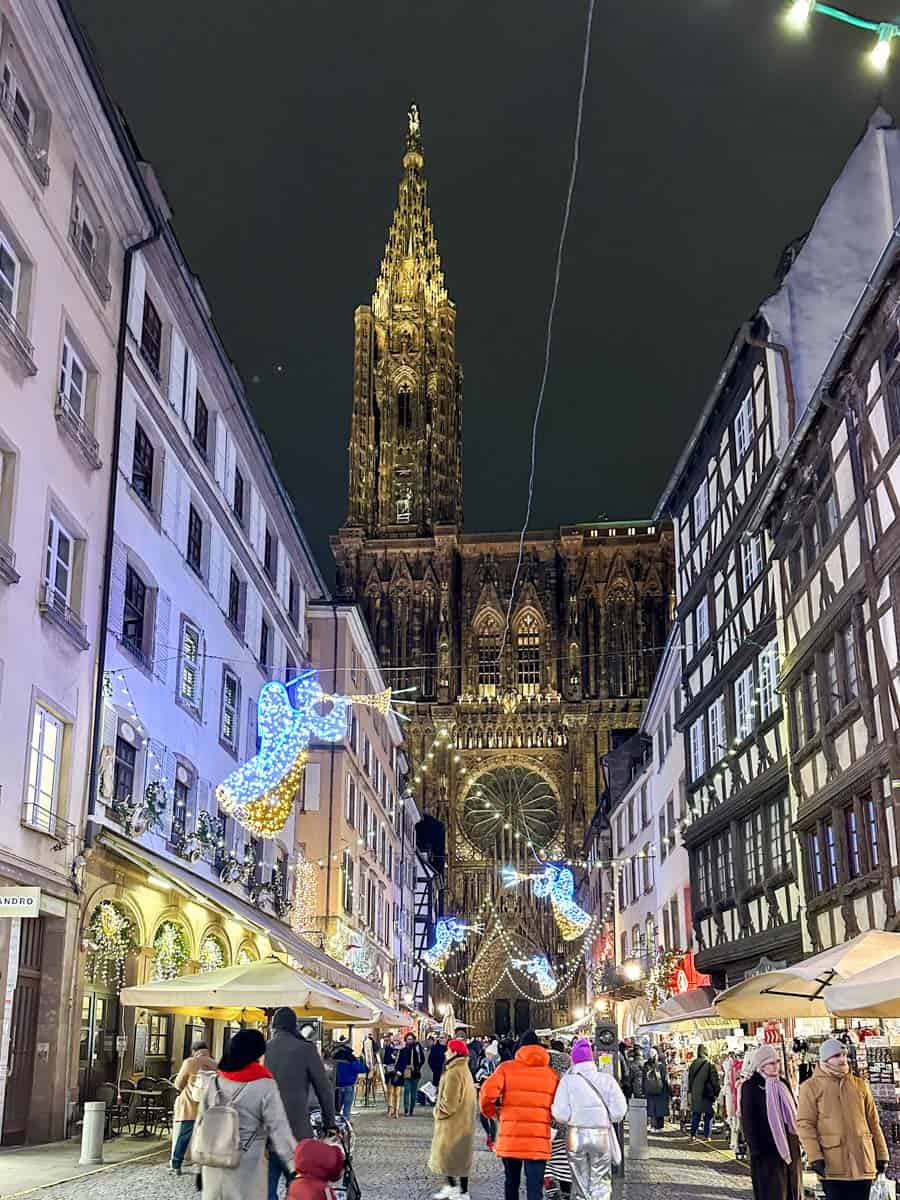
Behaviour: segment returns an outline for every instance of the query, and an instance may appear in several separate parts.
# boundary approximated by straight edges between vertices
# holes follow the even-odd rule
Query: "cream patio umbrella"
[[[273,956],[262,960],[122,989],[120,996],[123,1005],[224,1020],[265,1020],[268,1014],[280,1007],[291,1007],[299,1016],[317,1016],[327,1020],[340,1019],[355,1023],[365,1023],[371,1019],[371,1008],[328,985],[286,965]]]
[[[764,1020],[794,1017],[827,1017],[830,1013],[822,994],[834,984],[845,982],[870,967],[900,953],[900,934],[883,931],[869,931],[837,946],[783,969],[752,976],[718,994],[714,1006],[721,1016],[741,1020]]]
[[[824,996],[828,1011],[835,1016],[852,1017],[900,1018],[900,955],[886,959],[855,975],[849,981],[835,984],[827,989]]]

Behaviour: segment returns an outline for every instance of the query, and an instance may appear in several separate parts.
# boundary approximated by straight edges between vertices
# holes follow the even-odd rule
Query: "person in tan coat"
[[[208,1043],[199,1040],[192,1046],[192,1054],[183,1062],[173,1084],[179,1091],[173,1110],[173,1147],[170,1167],[177,1174],[181,1174],[184,1159],[193,1131],[203,1087],[202,1072],[210,1072],[209,1079],[217,1070],[217,1064],[210,1054]]]
[[[814,1073],[800,1088],[797,1118],[797,1130],[811,1167],[822,1178],[826,1200],[868,1200],[872,1182],[887,1166],[889,1153],[868,1083],[851,1073],[844,1044],[831,1037],[824,1041],[820,1050],[820,1062]]]
[[[428,1166],[432,1172],[446,1177],[447,1183],[435,1196],[435,1200],[468,1200],[468,1180],[473,1160],[477,1093],[469,1065],[467,1044],[460,1039],[452,1039],[448,1044],[434,1109],[434,1130]]]

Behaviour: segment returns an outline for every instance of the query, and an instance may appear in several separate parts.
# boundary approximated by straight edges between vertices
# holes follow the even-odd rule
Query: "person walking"
[[[573,1045],[571,1054],[572,1066],[562,1079],[552,1105],[552,1114],[555,1120],[566,1127],[566,1143],[574,1183],[583,1200],[610,1200],[612,1193],[611,1167],[622,1162],[621,1149],[614,1126],[625,1118],[628,1107],[626,1097],[611,1073],[601,1071],[595,1066],[591,1042],[581,1037]]]
[[[202,1200],[262,1200],[267,1190],[264,1150],[268,1141],[281,1163],[292,1163],[296,1143],[277,1084],[270,1070],[259,1061],[267,1051],[266,1040],[258,1030],[241,1030],[234,1035],[218,1065],[218,1070],[204,1090],[200,1102],[194,1136],[198,1144],[198,1154],[203,1146],[203,1124],[206,1113],[213,1107],[227,1104],[237,1111],[239,1126],[240,1163],[234,1168],[201,1165]]]
[[[217,1064],[210,1054],[208,1042],[199,1040],[193,1044],[191,1055],[184,1060],[173,1083],[179,1093],[173,1109],[173,1146],[171,1160],[171,1168],[175,1174],[181,1175],[184,1158],[193,1132],[202,1091],[217,1070]]]
[[[495,1151],[503,1159],[505,1178],[505,1200],[518,1200],[522,1172],[524,1166],[527,1200],[541,1200],[545,1166],[551,1150],[551,1106],[559,1081],[549,1062],[549,1052],[541,1046],[535,1033],[530,1030],[522,1035],[519,1048],[512,1061],[502,1062],[481,1087],[480,1110],[488,1119],[500,1116]]]
[[[274,1078],[294,1137],[297,1141],[313,1136],[309,1117],[309,1098],[311,1088],[318,1099],[325,1129],[333,1129],[335,1117],[333,1091],[316,1045],[300,1034],[296,1015],[292,1008],[285,1007],[275,1010],[271,1024],[271,1037],[265,1045],[266,1067]],[[269,1157],[268,1200],[276,1200],[279,1180],[282,1175],[288,1175],[292,1157],[284,1158],[277,1151]]]
[[[428,1055],[427,1062],[432,1075],[432,1081],[435,1088],[439,1090],[441,1077],[444,1067],[447,1051],[447,1037],[442,1033],[431,1046]]]
[[[411,1031],[405,1035],[404,1042],[397,1059],[396,1070],[402,1081],[404,1116],[414,1116],[418,1089],[425,1058],[424,1050]]]
[[[485,1081],[496,1069],[500,1060],[500,1050],[496,1040],[492,1040],[485,1045],[482,1063],[477,1073],[475,1081],[476,1086],[479,1090]],[[495,1120],[487,1117],[479,1111],[479,1119],[486,1136],[486,1150],[493,1152],[496,1136],[497,1124]]]
[[[821,1179],[827,1200],[868,1200],[873,1180],[885,1171],[889,1158],[888,1150],[871,1091],[867,1082],[851,1073],[845,1046],[835,1038],[828,1038],[821,1044],[819,1062],[813,1074],[800,1088],[797,1118],[799,1137],[811,1166]]]
[[[655,1047],[651,1047],[643,1068],[642,1085],[643,1094],[646,1098],[648,1120],[654,1130],[662,1130],[669,1111],[670,1097],[670,1090],[666,1065]]]
[[[551,1066],[560,1078],[568,1071],[571,1065],[571,1059],[570,1054],[566,1052],[564,1043],[559,1039],[551,1039],[549,1049],[549,1060]]]
[[[749,1150],[751,1176],[754,1200],[803,1200],[802,1173],[797,1121],[797,1107],[791,1090],[780,1076],[781,1054],[775,1046],[763,1045],[755,1052],[752,1072],[743,1083],[740,1090],[741,1128]]]
[[[644,1099],[645,1095],[643,1088],[644,1070],[644,1062],[640,1045],[634,1044],[629,1052],[627,1060],[627,1066],[629,1081],[629,1098]]]
[[[446,1178],[446,1185],[435,1194],[435,1200],[469,1200],[468,1183],[474,1152],[474,1119],[477,1106],[476,1087],[468,1066],[468,1048],[462,1039],[451,1039],[446,1048],[446,1055],[434,1110],[434,1131],[428,1164],[429,1170]]]
[[[719,1076],[715,1066],[710,1060],[706,1046],[700,1043],[697,1050],[697,1056],[690,1066],[688,1074],[688,1088],[691,1104],[690,1139],[696,1139],[702,1117],[703,1125],[703,1137],[709,1140],[715,1100],[720,1090]]]
[[[483,1044],[481,1038],[475,1036],[468,1044],[468,1048],[469,1068],[474,1079],[481,1064],[483,1053]]]
[[[402,1076],[397,1073],[396,1064],[402,1046],[402,1042],[398,1034],[394,1034],[384,1045],[383,1057],[387,1095],[387,1114],[389,1118],[399,1119],[399,1109],[403,1086]]]
[[[368,1074],[369,1069],[365,1061],[355,1056],[349,1042],[341,1042],[334,1049],[331,1056],[335,1064],[335,1082],[337,1107],[345,1120],[350,1120],[356,1089],[356,1084],[359,1076]]]

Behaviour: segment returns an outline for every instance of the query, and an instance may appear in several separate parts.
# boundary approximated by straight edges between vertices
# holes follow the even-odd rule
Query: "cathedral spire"
[[[416,104],[412,103],[407,115],[407,131],[402,162],[404,172],[372,303],[375,315],[384,320],[390,316],[392,305],[421,303],[427,311],[434,312],[439,305],[447,303],[447,295],[430,211],[427,201],[427,185],[425,180],[420,118]]]

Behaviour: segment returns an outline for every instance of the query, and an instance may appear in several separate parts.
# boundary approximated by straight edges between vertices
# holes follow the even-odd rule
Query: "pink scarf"
[[[790,1090],[781,1078],[764,1076],[765,1084],[767,1118],[778,1153],[787,1164],[791,1164],[792,1158],[787,1133],[797,1134],[796,1118],[797,1112],[794,1098]]]

